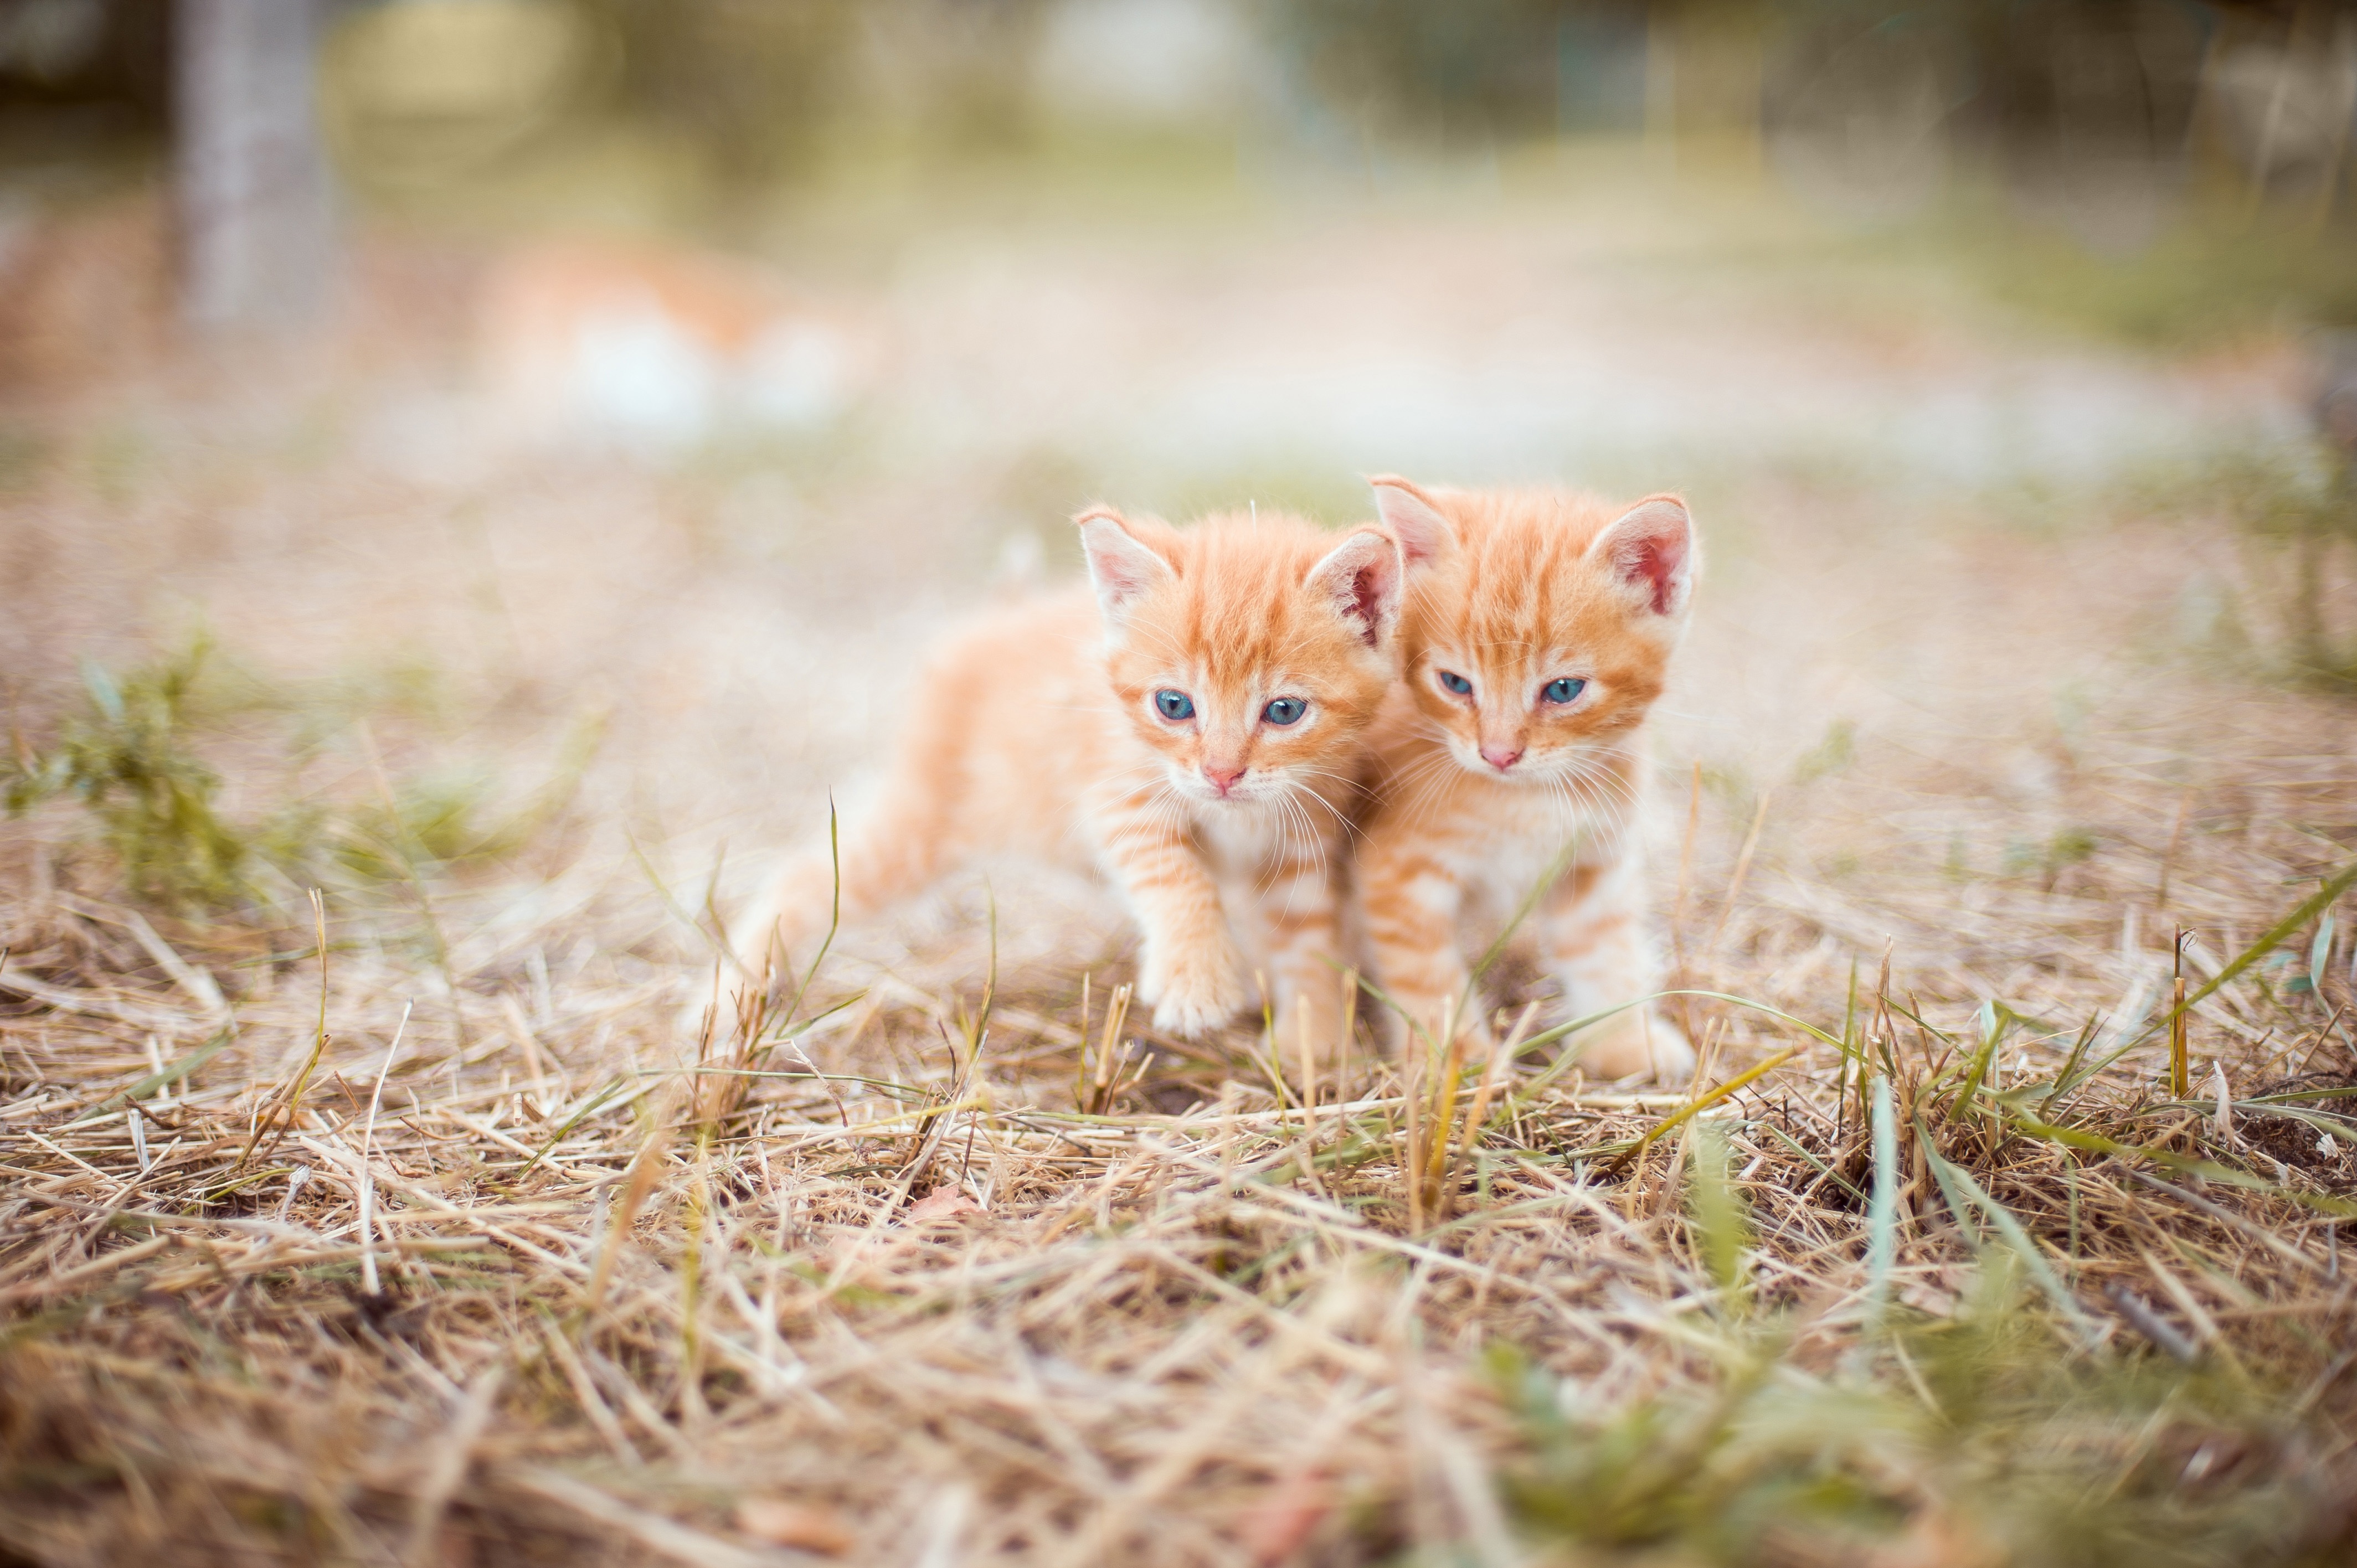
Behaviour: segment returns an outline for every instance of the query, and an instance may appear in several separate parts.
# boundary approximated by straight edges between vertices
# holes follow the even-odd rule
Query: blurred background
[[[1364,514],[1362,474],[1688,491],[1712,546],[1714,603],[1670,722],[1674,758],[1705,763],[1739,820],[1759,789],[1878,734],[1943,756],[1969,742],[1992,793],[2029,789],[2131,655],[2329,686],[2353,671],[2345,444],[2355,439],[2357,11],[2312,0],[0,0],[0,660],[23,773],[107,669],[211,693],[210,747],[259,725],[280,783],[233,768],[207,799],[243,828],[414,778],[453,778],[399,808],[439,861],[503,839],[484,822],[589,779],[605,820],[702,866],[798,832],[882,753],[919,642],[949,613],[1073,565],[1064,517],[1098,498],[1146,510],[1290,504],[1335,522]],[[2069,550],[2097,601],[2049,599]]]
[[[2255,1094],[2357,1091],[2351,912],[2276,925],[2357,851],[2357,6],[2282,0],[0,0],[0,1564],[381,1554],[450,1563],[554,1560],[572,1539],[496,1498],[619,1493],[580,1519],[677,1553],[671,1514],[802,1495],[846,1561],[1374,1561],[1280,1536],[1512,1557],[1478,1469],[1523,1439],[1544,1457],[1503,1499],[1539,1537],[1630,1562],[2273,1563],[2344,1526],[2348,1296],[2318,1209],[2201,1208],[2311,1270],[2315,1285],[2145,1191],[1977,1114],[1969,1082],[2122,1144],[2212,1152],[2305,1196],[2352,1191],[2341,1121],[2265,1119]],[[1426,1232],[1469,1266],[1404,1273],[1226,1195],[1275,1174],[1246,1033],[1077,1082],[1076,1020],[1133,974],[1125,911],[1083,878],[994,866],[844,935],[788,1016],[837,1114],[922,1119],[830,1146],[807,1084],[762,1089],[755,1138],[716,1111],[641,1212],[668,1101],[642,1090],[705,1046],[681,1004],[723,996],[715,932],[769,862],[859,807],[943,623],[1079,570],[1072,512],[1295,507],[1334,527],[1369,516],[1368,473],[1447,485],[1544,483],[1688,496],[1704,545],[1695,620],[1656,715],[1654,906],[1674,974],[1826,1027],[1867,1028],[1867,997],[1969,1046],[1921,1079],[1896,1040],[1915,1155],[1893,1292],[1929,1326],[1900,1384],[1822,1336],[1851,1310],[1847,1201],[1869,1166],[1828,1050],[1777,1069],[1784,1154],[1734,1164],[1701,1118],[1635,1165],[1593,1238],[1534,1196]],[[403,1166],[402,1197],[459,1196],[532,1264],[402,1257],[403,1308],[357,1294],[324,1143],[218,1163],[296,1107]],[[1518,1108],[1500,1197],[1612,1180],[1614,1122]],[[154,1240],[102,1251],[133,1200],[250,1215],[201,1268]],[[601,1432],[616,1422],[565,1344],[576,1338],[654,1446],[598,1470],[539,1348],[541,1327]],[[2248,952],[2189,1028],[2196,1102],[2160,1090],[2157,1008]],[[1737,1073],[1798,1038],[1763,1014],[1695,1007],[1711,1073]],[[1333,1142],[1332,1197],[1385,1228],[1385,1132]],[[1122,1110],[1066,1163],[1000,1134],[1082,1097]],[[959,1170],[998,1227],[920,1240],[971,1093]],[[2067,1359],[2004,1306],[2035,1277],[2077,1318]],[[618,1271],[605,1307],[576,1313],[545,1243]],[[274,1211],[336,1246],[290,1253],[250,1228]],[[1478,1353],[1524,1418],[1449,1380]],[[641,1150],[613,1216],[597,1161]],[[1674,1228],[1690,1133],[1691,1246]]]
[[[812,218],[906,202],[903,225],[938,227],[1009,209],[1009,185],[1087,209],[1118,196],[1206,219],[1222,199],[1256,206],[1426,189],[1496,199],[1578,161],[1579,172],[1770,191],[1826,225],[1945,247],[2046,303],[2067,305],[2072,287],[2117,297],[2077,303],[2119,331],[2177,341],[2282,308],[2319,319],[2353,308],[2330,256],[2346,217],[2357,22],[2341,5],[2185,0],[1477,0],[1447,7],[1374,0],[8,0],[0,6],[0,103],[16,250],[35,210],[146,189],[167,209],[178,316],[191,321],[318,324],[352,295],[354,249],[389,223],[491,239],[580,231],[694,240],[786,268],[813,251]]]

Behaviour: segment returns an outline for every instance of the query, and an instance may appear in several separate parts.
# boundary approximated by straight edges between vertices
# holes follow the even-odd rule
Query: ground
[[[1708,1561],[1835,1563],[2328,1562],[2349,1548],[2349,1308],[2335,1225],[2357,1177],[2331,1111],[2352,1080],[2349,865],[2357,853],[2357,707],[2297,658],[2292,553],[2249,527],[2304,463],[2298,342],[2267,335],[2161,356],[1992,305],[1965,273],[1829,231],[1771,197],[1573,161],[1511,167],[1481,189],[1185,192],[1168,209],[968,197],[931,221],[824,202],[769,244],[856,370],[817,423],[681,442],[518,440],[476,375],[474,306],[501,247],[387,220],[356,231],[343,322],[304,345],[19,355],[0,473],[0,637],[20,769],[111,757],[107,800],[56,790],[0,827],[0,1550],[27,1561],[1244,1563]],[[1021,865],[987,866],[842,938],[791,1010],[683,1029],[683,1001],[717,993],[713,916],[874,777],[921,644],[947,618],[1074,567],[1064,518],[1093,499],[1166,512],[1259,500],[1355,520],[1378,470],[1448,484],[1545,478],[1690,496],[1707,557],[1694,631],[1656,722],[1655,879],[1680,1013],[1708,1048],[1693,1085],[1596,1086],[1555,1046],[1480,1083],[1424,1060],[1276,1061],[1248,1030],[1192,1048],[1107,1020],[1132,943],[1102,888]],[[183,753],[219,778],[209,805],[239,843],[196,870],[184,832],[124,814],[132,762]],[[132,198],[56,220],[54,254],[119,257],[153,212]],[[2171,943],[2184,930],[2186,1083],[2170,1081]],[[2331,617],[2351,604],[2346,552],[2314,567]],[[128,261],[123,310],[154,309]]]

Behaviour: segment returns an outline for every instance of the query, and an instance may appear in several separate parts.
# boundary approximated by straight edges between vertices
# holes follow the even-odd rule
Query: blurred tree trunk
[[[300,327],[317,319],[328,299],[335,246],[332,193],[317,114],[315,78],[318,0],[177,0],[175,14],[176,177],[182,237],[182,306],[185,317],[200,328]]]

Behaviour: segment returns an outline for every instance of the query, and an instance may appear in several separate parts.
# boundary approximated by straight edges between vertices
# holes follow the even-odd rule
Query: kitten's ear
[[[1647,498],[1604,530],[1587,548],[1588,557],[1609,562],[1617,581],[1634,601],[1662,618],[1682,618],[1689,605],[1697,552],[1691,520],[1682,497],[1662,495]]]
[[[1397,541],[1403,563],[1410,570],[1428,565],[1454,546],[1456,533],[1430,496],[1404,478],[1382,474],[1370,479],[1380,518]]]
[[[1138,598],[1175,575],[1169,562],[1134,534],[1126,519],[1111,507],[1097,507],[1076,516],[1090,576],[1108,630],[1121,631]]]
[[[1312,566],[1303,584],[1306,589],[1328,602],[1338,616],[1353,626],[1369,648],[1382,648],[1397,623],[1404,574],[1400,550],[1394,540],[1369,528],[1354,533]]]

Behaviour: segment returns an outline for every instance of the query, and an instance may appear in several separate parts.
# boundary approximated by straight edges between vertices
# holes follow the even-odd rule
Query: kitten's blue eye
[[[1545,701],[1555,703],[1568,703],[1577,698],[1587,683],[1584,679],[1566,677],[1553,680],[1544,688],[1543,696]]]
[[[1154,704],[1161,716],[1170,722],[1180,722],[1193,716],[1195,710],[1192,701],[1187,694],[1172,689],[1162,689],[1154,694]]]
[[[1306,703],[1300,699],[1286,697],[1274,700],[1265,707],[1263,717],[1271,724],[1281,726],[1289,725],[1298,721],[1306,711]]]
[[[1438,679],[1445,689],[1452,693],[1461,695],[1469,694],[1473,689],[1469,681],[1451,671],[1442,671],[1438,672]]]

